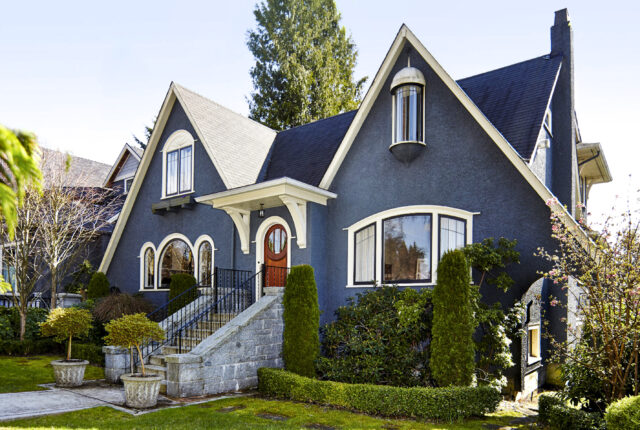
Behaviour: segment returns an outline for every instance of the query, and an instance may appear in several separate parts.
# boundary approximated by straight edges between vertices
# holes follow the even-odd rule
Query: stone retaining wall
[[[283,333],[284,324],[282,299],[284,288],[265,288],[265,295],[255,303],[187,354],[176,354],[167,356],[167,394],[172,397],[186,397],[220,393],[247,389],[257,386],[257,369],[261,367],[283,367],[282,353]]]

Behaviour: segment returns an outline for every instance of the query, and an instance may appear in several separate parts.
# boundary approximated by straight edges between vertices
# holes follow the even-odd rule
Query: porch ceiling
[[[262,207],[266,209],[281,206],[286,206],[294,222],[296,238],[299,248],[306,248],[307,216],[307,203],[311,202],[326,205],[328,199],[338,197],[335,193],[286,177],[206,195],[196,198],[197,203],[209,204],[215,208],[224,210],[232,219],[240,235],[242,252],[246,254],[250,253],[250,219],[252,211],[257,211]]]

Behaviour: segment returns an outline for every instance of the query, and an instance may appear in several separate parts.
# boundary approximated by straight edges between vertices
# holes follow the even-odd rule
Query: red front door
[[[265,267],[264,278],[266,287],[281,287],[285,285],[287,272],[288,237],[286,231],[282,225],[276,224],[269,228],[266,233],[264,243],[264,253]]]

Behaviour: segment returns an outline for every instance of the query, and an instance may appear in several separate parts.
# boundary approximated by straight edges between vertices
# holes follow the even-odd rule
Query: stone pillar
[[[112,346],[103,346],[103,352],[105,355],[105,378],[108,382],[115,383],[120,383],[120,376],[126,373],[130,373],[130,354],[129,349]]]
[[[83,297],[79,294],[67,293],[58,293],[57,296],[57,306],[63,308],[67,308],[77,304],[81,303]]]

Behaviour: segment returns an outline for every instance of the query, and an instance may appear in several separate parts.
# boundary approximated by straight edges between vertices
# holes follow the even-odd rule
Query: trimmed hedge
[[[72,357],[75,359],[80,359],[89,361],[92,364],[104,367],[105,363],[105,356],[102,350],[102,346],[91,344],[72,343]]]
[[[0,340],[0,355],[21,356],[47,354],[59,354],[64,352],[64,347],[60,344],[55,342],[50,337],[45,339],[37,339],[39,340],[26,339],[22,341],[16,340]]]
[[[283,342],[283,357],[285,368],[290,371],[303,376],[312,377],[316,374],[314,363],[319,354],[320,349],[319,332],[319,311],[317,290],[313,268],[309,265],[293,266],[287,277],[283,300],[284,311],[283,316],[284,323]]]
[[[618,400],[607,407],[605,415],[606,424],[608,430],[625,430],[640,429],[640,396],[631,396]]]
[[[588,412],[568,406],[563,400],[555,396],[542,394],[539,398],[538,408],[539,410],[539,416],[538,421],[552,429],[562,430],[566,429],[579,430],[605,429],[605,424],[601,416],[595,412]]]
[[[170,281],[169,300],[172,300],[194,286],[197,282],[194,276],[187,274],[173,274]],[[179,299],[169,305],[169,315],[177,311],[193,301],[197,298],[198,292],[196,288],[190,293],[182,295]]]
[[[100,298],[108,296],[110,292],[110,285],[108,280],[105,274],[101,272],[96,272],[92,275],[87,288],[87,297],[94,300]]]
[[[297,401],[335,406],[366,413],[392,417],[408,417],[444,420],[450,422],[474,416],[481,416],[496,410],[501,399],[501,395],[498,391],[487,386],[473,387],[447,387],[443,388],[417,387],[410,388],[363,384],[351,384],[317,380],[300,376],[281,369],[262,368],[258,370],[258,391],[265,396]]]

